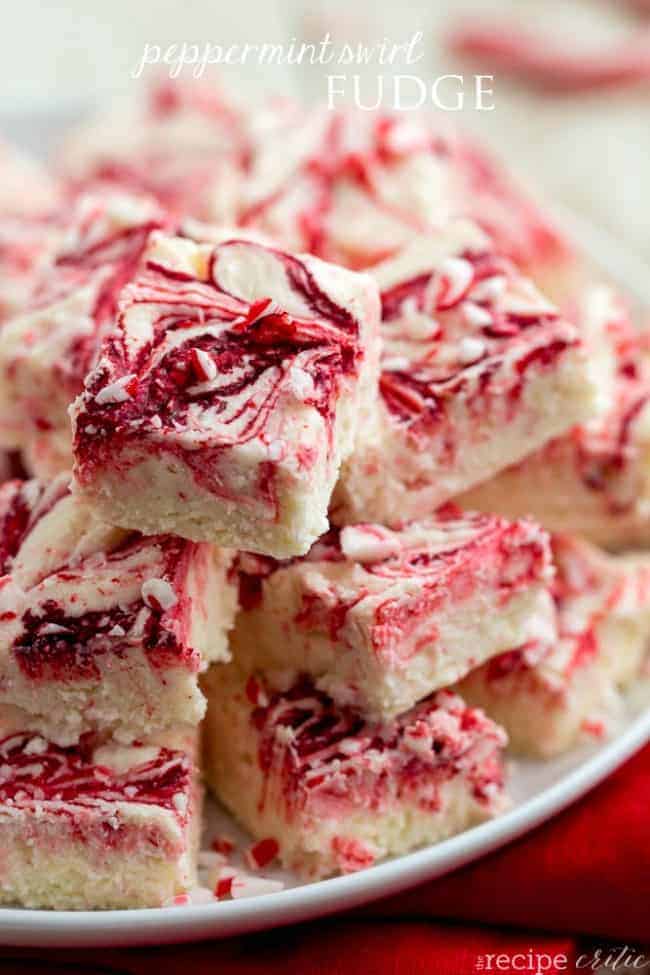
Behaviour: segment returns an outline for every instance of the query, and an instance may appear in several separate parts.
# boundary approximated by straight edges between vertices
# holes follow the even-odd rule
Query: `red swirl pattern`
[[[458,775],[465,776],[476,800],[485,802],[503,786],[503,772],[498,755],[505,742],[504,733],[480,711],[467,707],[459,697],[448,691],[438,692],[386,725],[372,725],[347,708],[337,707],[327,695],[315,688],[308,677],[301,677],[286,693],[268,692],[268,704],[252,708],[251,719],[259,737],[258,762],[266,776],[280,775],[287,806],[291,813],[306,807],[344,811],[356,806],[378,812],[397,799],[413,802],[432,811],[438,807],[440,785]]]
[[[188,812],[179,810],[180,803],[173,798],[179,794],[187,796],[191,785],[192,765],[186,753],[166,748],[158,749],[154,757],[143,756],[141,763],[137,764],[137,745],[133,750],[134,765],[123,772],[116,772],[105,766],[93,762],[92,753],[82,745],[69,748],[58,747],[28,733],[18,732],[3,738],[0,742],[0,802],[22,808],[39,808],[43,811],[74,814],[75,808],[93,808],[105,804],[123,803],[156,806],[173,812],[180,821],[185,821]]]

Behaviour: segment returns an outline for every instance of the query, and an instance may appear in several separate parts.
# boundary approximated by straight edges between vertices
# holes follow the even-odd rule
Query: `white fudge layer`
[[[281,672],[285,682],[300,672],[311,674],[317,685],[341,704],[351,705],[369,717],[391,717],[404,711],[433,691],[453,683],[494,655],[534,640],[550,643],[556,637],[554,608],[548,587],[552,575],[548,537],[532,522],[511,523],[493,516],[446,514],[427,522],[411,523],[397,532],[365,523],[329,533],[303,558],[282,565],[242,553],[238,560],[241,605],[232,638],[233,656],[247,668]]]
[[[242,676],[234,665],[212,668],[205,682],[210,705],[204,731],[206,780],[219,798],[256,837],[276,839],[283,864],[311,878],[358,870],[387,855],[403,853],[419,845],[435,842],[494,815],[504,807],[503,776],[500,753],[506,739],[502,731],[480,712],[468,708],[459,697],[443,690],[393,722],[368,724],[348,709],[336,709],[331,700],[304,680],[279,694],[260,678]]]
[[[87,731],[102,731],[128,741],[174,725],[195,725],[202,716],[205,705],[197,684],[198,672],[212,660],[228,660],[227,635],[235,610],[235,593],[227,578],[231,556],[206,544],[195,544],[164,536],[145,538],[95,522],[86,504],[70,494],[65,474],[47,487],[35,481],[7,483],[0,491],[0,548],[2,555],[0,586],[0,711],[16,716],[59,744],[73,744]]]
[[[156,907],[195,884],[202,795],[194,765],[193,737],[170,732],[165,738],[130,747],[111,744],[88,748],[63,750],[31,732],[5,728],[0,733],[1,780],[0,785],[0,901],[5,904],[64,910]]]
[[[146,532],[166,532],[278,556],[302,554],[327,527],[327,506],[343,460],[351,454],[357,433],[376,395],[379,347],[377,290],[370,278],[331,266],[309,256],[295,257],[248,240],[232,240],[213,246],[155,234],[146,255],[146,270],[123,292],[116,332],[106,342],[98,366],[87,379],[85,392],[73,406],[77,485],[91,505],[107,521]]]

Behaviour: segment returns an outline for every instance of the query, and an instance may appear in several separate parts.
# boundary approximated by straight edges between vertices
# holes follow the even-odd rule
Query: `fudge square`
[[[27,305],[5,323],[0,331],[0,443],[22,449],[31,474],[48,478],[72,467],[71,435],[68,409],[73,399],[82,391],[85,374],[94,365],[102,337],[112,325],[117,294],[136,267],[151,229],[165,225],[166,215],[152,198],[106,185],[94,185],[74,198],[66,211],[54,218],[48,232],[56,237],[41,272],[36,277]]]
[[[650,365],[648,361],[648,335],[636,329],[621,298],[608,286],[597,285],[584,290],[578,305],[577,322],[593,360],[600,359],[600,387],[603,393],[603,406],[598,415],[550,442],[526,458],[460,497],[457,502],[466,508],[498,512],[512,516],[530,513],[551,531],[576,533],[605,548],[616,549],[640,547],[650,545]]]
[[[78,746],[63,748],[26,729],[0,724],[0,840],[2,868],[0,872],[0,902],[33,908],[76,909],[155,907],[188,890],[195,884],[202,798],[202,791],[195,768],[196,733],[170,732],[159,738],[129,746],[110,743],[85,742]]]
[[[505,808],[504,772],[500,757],[506,741],[505,733],[481,712],[468,707],[458,695],[441,690],[394,720],[369,724],[352,709],[338,707],[304,675],[287,688],[278,690],[265,676],[244,673],[234,663],[211,667],[205,680],[209,703],[204,732],[204,769],[208,784],[242,824],[260,839],[272,838],[278,845],[280,859],[286,867],[313,878],[357,870],[387,855],[404,853],[419,845],[433,843],[491,817]]]
[[[309,256],[296,257],[249,240],[228,240],[215,246],[155,233],[145,255],[145,270],[122,292],[116,326],[73,409],[75,472],[78,489],[101,517],[111,523],[149,533],[166,532],[280,557],[301,554],[328,528],[327,508],[342,460],[351,453],[357,429],[363,427],[376,397],[379,347],[377,290],[371,278],[329,265]]]
[[[450,506],[431,521],[407,524],[396,532],[371,523],[332,530],[314,545],[307,556],[284,563],[244,553],[238,557],[240,609],[230,643],[235,657],[244,667],[285,674],[309,673],[320,690],[371,718],[389,718],[405,710],[435,690],[451,684],[495,654],[532,640],[551,641],[556,637],[554,610],[549,588],[552,572],[549,538],[534,522],[513,522],[487,515],[461,514]]]
[[[277,127],[251,145],[250,169],[242,186],[241,223],[267,232],[289,249],[309,251],[327,260],[357,269],[371,266],[393,254],[419,234],[432,231],[459,216],[477,221],[495,243],[496,248],[555,294],[562,295],[582,273],[578,259],[552,219],[517,185],[511,174],[464,134],[424,113],[407,112],[334,111],[324,108],[298,113],[279,138]]]
[[[47,486],[35,481],[8,481],[0,490],[0,713],[62,745],[75,744],[86,732],[112,733],[125,742],[177,725],[195,725],[204,713],[204,700],[198,687],[198,672],[211,660],[228,659],[226,632],[234,616],[235,598],[226,576],[231,556],[205,543],[193,543],[171,536],[144,537],[95,522],[86,504],[69,491],[69,475],[62,475]]]
[[[512,750],[522,754],[547,757],[566,751],[583,738],[602,737],[615,728],[623,707],[620,691],[633,683],[643,673],[650,642],[650,556],[646,554],[619,556],[608,555],[582,539],[558,535],[553,537],[553,552],[558,571],[554,585],[559,635],[558,641],[549,647],[535,642],[495,658],[466,677],[456,688],[470,704],[481,707],[506,728]]]
[[[397,519],[421,518],[447,500],[488,478],[594,413],[598,407],[597,385],[577,330],[507,260],[498,255],[482,232],[463,220],[434,235],[416,241],[372,271],[381,293],[383,350],[380,383],[380,400],[374,436],[370,430],[344,469],[331,512],[338,524],[372,519],[389,525]]]
[[[66,137],[59,160],[66,176],[76,186],[96,179],[109,180],[125,188],[153,194],[178,220],[189,216],[211,222],[232,222],[235,218],[241,180],[253,145],[250,109],[219,90],[211,81],[162,79],[143,87],[143,98],[117,104],[99,118],[84,122]],[[267,104],[261,111],[268,125],[274,125],[275,107]]]

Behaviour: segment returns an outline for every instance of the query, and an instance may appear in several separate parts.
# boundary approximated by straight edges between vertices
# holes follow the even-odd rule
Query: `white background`
[[[639,24],[628,14],[625,0],[433,0],[419,3],[400,0],[315,0],[306,4],[293,0],[69,0],[60,3],[47,0],[1,0],[0,116],[36,112],[38,123],[54,104],[65,107],[73,116],[82,108],[134,87],[131,75],[146,42],[165,46],[177,42],[252,43],[285,41],[291,37],[318,39],[328,30],[341,41],[372,40],[387,36],[392,42],[404,41],[417,30],[422,31],[425,57],[417,69],[424,79],[450,69],[450,63],[442,53],[438,35],[451,23],[479,11],[483,16],[511,15],[531,29],[578,48],[607,44]],[[650,259],[650,89],[564,98],[546,97],[496,81],[496,111],[487,115],[469,111],[466,124],[478,126],[495,146],[558,198],[593,216],[624,239],[626,244]],[[301,71],[275,66],[265,69],[225,69],[226,82],[247,92],[283,91],[322,97],[326,90],[323,68]]]

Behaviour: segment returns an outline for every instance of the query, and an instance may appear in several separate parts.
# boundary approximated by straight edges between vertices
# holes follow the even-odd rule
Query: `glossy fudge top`
[[[461,220],[437,235],[419,238],[397,255],[372,269],[381,293],[383,352],[380,389],[388,411],[397,422],[408,427],[413,437],[435,431],[445,416],[445,402],[459,397],[475,409],[479,423],[483,396],[496,393],[491,387],[495,372],[499,369],[499,392],[511,412],[517,411],[529,370],[553,368],[566,350],[579,344],[579,330],[561,318],[555,307],[549,303],[509,260],[497,254],[489,241],[477,227]]]
[[[145,537],[93,522],[87,507],[71,494],[65,474],[46,487],[36,481],[9,481],[0,490],[0,645],[11,649],[24,673],[34,679],[98,679],[97,658],[103,653],[125,653],[134,645],[143,646],[153,666],[164,666],[182,661],[194,669],[199,667],[198,651],[189,646],[189,596],[183,587],[189,561],[202,546],[171,536]]]
[[[468,598],[497,573],[503,599],[536,581],[548,581],[552,575],[549,538],[536,523],[525,521],[510,522],[502,518],[485,514],[460,513],[453,505],[447,505],[432,519],[393,530],[372,523],[332,529],[316,543],[305,557],[284,562],[241,552],[236,564],[239,571],[240,601],[244,609],[254,608],[261,603],[263,581],[282,567],[293,566],[309,575],[314,593],[313,599],[305,599],[304,611],[296,622],[304,626],[328,623],[332,635],[344,624],[347,612],[363,606],[364,600],[383,593],[385,599],[377,606],[371,601],[378,623],[395,624],[399,617],[400,596],[404,594],[435,592],[441,602],[456,598]],[[430,612],[433,607],[428,603],[421,609]],[[319,584],[314,573],[320,573],[323,578]]]
[[[376,315],[376,289],[368,279],[307,256],[296,257],[248,240],[229,240],[215,246],[157,234],[152,237],[142,272],[121,293],[116,330],[106,339],[98,366],[87,378],[85,392],[75,406],[75,452],[80,480],[95,462],[109,464],[115,442],[140,441],[144,436],[150,444],[192,452],[200,448],[219,451],[256,442],[257,459],[272,465],[291,450],[290,412],[307,408],[319,411],[331,431],[342,386],[357,378],[364,353],[362,326]]]

